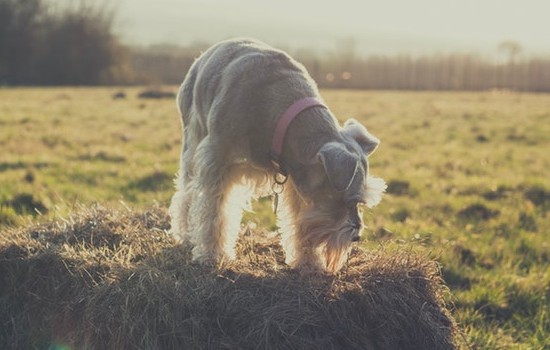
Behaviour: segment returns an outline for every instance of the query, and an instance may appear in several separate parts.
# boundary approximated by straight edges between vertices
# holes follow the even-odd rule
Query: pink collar
[[[277,171],[283,175],[287,175],[286,169],[281,164],[280,159],[282,152],[284,139],[288,128],[290,124],[300,113],[309,108],[318,106],[319,107],[327,108],[320,100],[314,97],[305,97],[294,102],[281,116],[278,120],[276,126],[272,141],[272,144],[270,153],[271,161]]]

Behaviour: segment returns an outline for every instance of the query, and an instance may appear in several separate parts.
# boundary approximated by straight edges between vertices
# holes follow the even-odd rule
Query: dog
[[[335,117],[321,99],[317,86],[304,67],[284,52],[252,39],[232,39],[217,44],[205,51],[192,65],[178,92],[177,103],[182,120],[183,140],[179,171],[175,180],[176,190],[170,205],[171,233],[179,240],[191,242],[193,260],[202,263],[216,263],[225,258],[233,259],[243,210],[251,198],[273,194],[277,203],[280,192],[281,202],[277,216],[286,263],[304,272],[323,271],[336,273],[346,261],[353,242],[359,240],[362,228],[361,205],[372,207],[379,203],[386,186],[382,179],[370,176],[368,158],[381,142],[354,119],[347,120],[342,128]]]

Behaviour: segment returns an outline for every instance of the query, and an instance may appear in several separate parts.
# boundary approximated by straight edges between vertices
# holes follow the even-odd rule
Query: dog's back
[[[256,40],[248,39],[234,39],[219,43],[206,51],[194,62],[181,87],[178,96],[178,106],[185,127],[194,124],[193,130],[199,131],[200,135],[186,135],[187,139],[196,138],[201,139],[208,135],[225,139],[240,140],[247,143],[262,144],[261,140],[268,140],[277,118],[298,96],[319,96],[316,86],[303,66],[285,53]],[[254,140],[242,140],[242,127],[249,129],[248,134]],[[242,157],[253,156],[249,154],[241,154]],[[267,154],[268,149],[262,150],[263,154]],[[241,148],[247,148],[244,143]],[[232,125],[239,125],[234,129]]]

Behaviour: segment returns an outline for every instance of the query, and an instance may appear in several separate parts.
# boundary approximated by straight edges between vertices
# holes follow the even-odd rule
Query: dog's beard
[[[379,204],[382,198],[382,194],[386,191],[387,186],[384,180],[380,178],[374,177],[369,175],[366,180],[366,194],[365,203],[368,208],[371,208]]]
[[[341,269],[348,257],[352,243],[352,238],[358,235],[359,230],[354,228],[349,223],[335,220],[332,214],[314,210],[304,216],[303,220],[300,226],[301,233],[301,238],[316,248],[316,252],[324,261],[326,271],[334,273]]]
[[[334,273],[341,269],[344,264],[347,260],[352,244],[352,238],[357,235],[359,230],[355,229],[348,225],[346,225],[331,234],[323,245],[323,254],[325,259],[327,271]]]

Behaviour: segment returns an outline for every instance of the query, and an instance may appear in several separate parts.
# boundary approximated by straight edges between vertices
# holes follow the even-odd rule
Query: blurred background
[[[321,87],[365,89],[432,90],[476,90],[499,89],[540,92],[550,91],[550,24],[547,19],[550,8],[550,2],[543,0],[488,0],[478,1],[430,0],[406,1],[342,0],[335,2],[281,0],[274,2],[251,0],[121,0],[114,1],[70,0],[0,0],[0,85],[9,86],[32,85],[112,85],[179,84],[196,56],[214,42],[236,36],[251,36],[286,50],[305,65]]]

